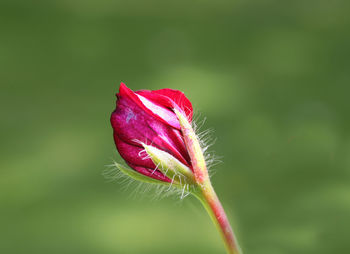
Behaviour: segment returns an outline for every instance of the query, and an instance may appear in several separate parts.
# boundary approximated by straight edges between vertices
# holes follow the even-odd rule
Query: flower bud
[[[121,156],[130,167],[138,173],[146,177],[169,183],[173,183],[181,185],[184,180],[188,183],[193,182],[193,171],[189,154],[185,145],[180,123],[174,110],[181,112],[187,117],[189,122],[191,122],[193,112],[191,103],[181,91],[169,89],[132,91],[125,84],[121,83],[117,97],[116,109],[111,116],[111,122],[114,132],[114,140],[117,148]]]

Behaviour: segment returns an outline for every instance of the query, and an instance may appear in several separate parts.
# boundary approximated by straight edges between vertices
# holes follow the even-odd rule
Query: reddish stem
[[[212,220],[216,226],[220,233],[225,243],[226,248],[228,253],[233,254],[241,254],[241,251],[238,245],[236,238],[232,229],[229,222],[225,212],[209,180],[202,186],[200,193],[194,195],[201,201],[201,202],[209,214]]]

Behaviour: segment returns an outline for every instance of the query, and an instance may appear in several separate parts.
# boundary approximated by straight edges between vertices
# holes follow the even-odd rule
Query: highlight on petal
[[[146,108],[150,110],[151,112],[171,126],[175,128],[180,129],[181,127],[177,118],[176,117],[175,113],[169,108],[165,108],[161,106],[161,105],[154,102],[141,95],[137,94],[138,97]]]
[[[156,104],[169,109],[173,112],[173,109],[176,108],[181,110],[184,111],[190,122],[192,121],[193,113],[192,103],[187,99],[183,92],[176,90],[175,90],[167,88],[163,89],[157,90],[150,91],[152,90],[141,90],[136,92],[137,94],[142,96]]]
[[[118,95],[117,93],[118,98],[123,97],[127,97],[133,101],[141,108],[149,114],[153,116],[175,128],[180,129],[179,123],[173,110],[175,108],[184,112],[189,119],[190,123],[192,121],[193,111],[192,104],[181,91],[170,89],[162,89],[153,91],[147,90],[142,90],[134,92],[130,89],[123,83],[121,83]]]

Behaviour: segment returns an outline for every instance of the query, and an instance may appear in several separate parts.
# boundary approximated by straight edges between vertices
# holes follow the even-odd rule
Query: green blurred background
[[[0,0],[0,111],[1,115],[0,176],[0,253],[72,254],[157,253],[224,253],[223,244],[209,218],[198,202],[190,197],[180,202],[178,197],[155,199],[152,192],[134,191],[135,186],[106,181],[102,175],[105,165],[121,160],[114,146],[109,117],[115,106],[115,96],[120,80],[133,89],[158,89],[167,87],[183,90],[193,103],[199,118],[208,117],[203,129],[214,128],[217,141],[212,148],[224,161],[215,167],[212,181],[230,217],[244,251],[248,254],[315,253],[350,253],[350,121],[349,114],[350,70],[349,1],[282,1],[238,0],[168,1],[58,0],[48,1]]]

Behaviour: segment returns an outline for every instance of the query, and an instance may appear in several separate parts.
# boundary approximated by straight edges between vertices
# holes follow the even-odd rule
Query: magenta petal
[[[116,146],[122,158],[129,163],[133,164],[133,165],[145,167],[150,168],[155,168],[155,166],[153,162],[150,158],[148,158],[146,153],[145,152],[143,147],[141,147],[129,144],[120,139],[116,134],[114,134],[114,138],[115,140]]]
[[[127,143],[118,138],[115,133],[114,137],[117,148],[121,156],[127,163],[131,167],[140,173],[162,181],[170,182],[170,179],[158,170],[153,162],[150,158],[146,157],[147,155],[142,147],[138,147]]]
[[[121,98],[126,97],[130,99],[144,111],[163,122],[170,125],[175,128],[180,129],[180,125],[174,112],[171,111],[171,109],[168,109],[156,104],[144,97],[141,97],[130,89],[123,83],[121,83],[119,90],[119,94],[116,95]]]
[[[164,150],[170,153],[171,154],[187,166],[190,167],[191,163],[190,162],[190,158],[186,149],[182,135],[180,131],[176,129],[167,127],[163,126],[165,125],[160,125],[159,122],[151,121],[148,122],[148,124],[155,132],[163,134],[155,137],[154,138],[152,143],[162,150]],[[159,144],[164,144],[160,147]]]
[[[176,105],[170,109],[162,106],[161,105],[154,102],[141,95],[137,94],[138,98],[141,100],[145,107],[146,107],[157,117],[163,120],[168,124],[173,127],[178,129],[182,129],[176,115],[172,110]]]

